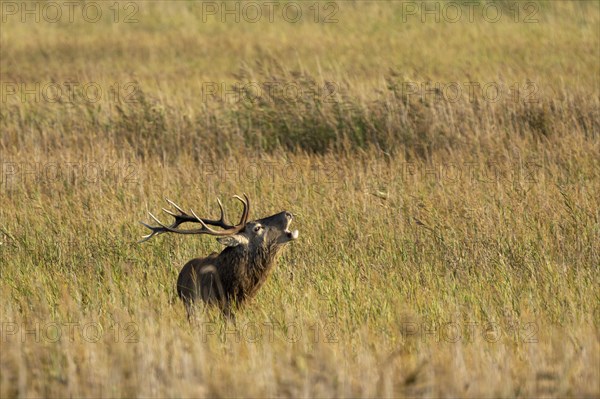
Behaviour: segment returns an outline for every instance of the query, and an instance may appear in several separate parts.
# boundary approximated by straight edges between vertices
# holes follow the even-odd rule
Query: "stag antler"
[[[167,232],[171,232],[181,234],[207,234],[215,236],[226,236],[235,234],[239,232],[243,229],[247,222],[249,214],[250,202],[246,194],[243,194],[245,200],[236,195],[233,197],[243,203],[243,209],[240,221],[237,225],[230,225],[225,222],[225,212],[221,201],[217,199],[220,210],[220,218],[217,220],[203,219],[198,217],[193,210],[190,210],[191,215],[188,214],[172,201],[168,199],[165,200],[179,212],[178,213],[162,208],[164,212],[174,217],[175,221],[171,225],[167,226],[160,221],[152,213],[148,212],[150,216],[160,226],[152,226],[140,221],[141,224],[151,230],[151,233],[145,236],[139,242],[144,242],[156,235]],[[198,229],[184,230],[178,228],[181,224],[188,222],[200,223],[202,227]],[[223,230],[215,230],[207,226],[209,225],[223,228]]]

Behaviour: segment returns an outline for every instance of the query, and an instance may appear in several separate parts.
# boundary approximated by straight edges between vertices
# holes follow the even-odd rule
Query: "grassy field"
[[[228,15],[223,2],[89,2],[76,4],[0,2],[0,167],[0,397],[555,397],[600,395],[600,272],[600,7],[595,2],[480,2],[462,6],[459,19],[452,2],[350,2],[228,3]],[[161,236],[139,245],[148,211],[158,214],[166,197],[203,215],[217,215],[216,196],[222,199],[232,215],[237,209],[233,194],[249,194],[256,219],[285,209],[293,212],[300,239],[287,247],[259,295],[229,323],[209,308],[190,324],[175,291],[178,272],[187,260],[221,249],[218,243],[209,237]]]

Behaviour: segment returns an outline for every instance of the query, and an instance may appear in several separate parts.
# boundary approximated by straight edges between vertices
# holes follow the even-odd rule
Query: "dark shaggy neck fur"
[[[273,244],[257,247],[239,246],[226,248],[219,254],[214,253],[206,258],[193,259],[184,266],[178,278],[178,295],[189,305],[195,300],[199,298],[208,303],[218,304],[224,309],[228,309],[234,304],[239,305],[255,296],[258,290],[262,286],[275,263],[276,257],[280,253],[281,245]]]

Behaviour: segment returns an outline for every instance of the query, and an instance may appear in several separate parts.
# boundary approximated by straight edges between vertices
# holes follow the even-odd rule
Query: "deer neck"
[[[255,252],[249,256],[245,272],[248,284],[246,288],[247,293],[251,298],[265,281],[275,262],[279,248],[276,246],[269,246],[257,248]]]

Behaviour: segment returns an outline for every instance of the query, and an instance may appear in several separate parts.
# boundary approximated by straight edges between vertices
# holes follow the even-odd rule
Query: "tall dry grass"
[[[2,22],[0,74],[4,92],[0,114],[1,187],[0,194],[0,321],[1,325],[0,388],[1,397],[78,396],[300,397],[379,396],[561,397],[599,395],[600,350],[598,293],[600,165],[598,67],[598,7],[589,3],[539,3],[538,24],[478,21],[455,24],[402,20],[402,3],[340,3],[337,24],[243,23],[199,22],[199,3],[139,3],[138,24],[106,22],[62,24]],[[180,268],[188,259],[220,249],[212,239],[161,236],[138,246],[146,210],[157,212],[166,196],[202,214],[214,215],[216,195],[232,208],[231,194],[248,192],[256,218],[285,209],[294,212],[301,239],[289,245],[258,297],[229,324],[209,309],[189,324],[174,285]],[[448,99],[447,84],[496,83],[505,90],[497,102],[480,93]],[[72,101],[64,94],[49,100],[43,97],[43,85],[79,82]],[[85,98],[80,86],[94,82],[103,94],[97,102]],[[302,95],[267,90],[266,85],[295,87]],[[438,94],[422,91],[424,82],[440,83]],[[229,89],[207,95],[207,83]],[[36,94],[21,96],[22,85]]]

